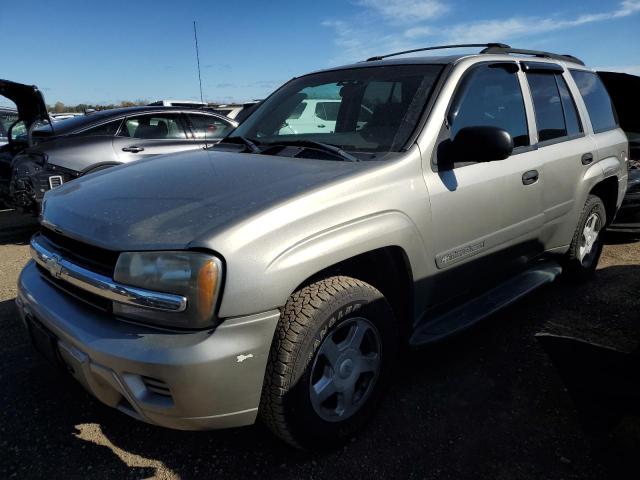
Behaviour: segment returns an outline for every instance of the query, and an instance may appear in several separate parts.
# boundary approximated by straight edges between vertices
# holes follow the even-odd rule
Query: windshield
[[[399,65],[397,66],[371,67],[323,72],[309,75],[295,79],[285,85],[258,107],[254,113],[232,133],[232,137],[242,136],[263,145],[302,141],[320,142],[351,152],[391,152],[401,150],[415,129],[436,81],[442,69],[441,65]]]

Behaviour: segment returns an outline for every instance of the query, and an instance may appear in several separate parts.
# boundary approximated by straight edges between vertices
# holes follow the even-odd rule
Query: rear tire
[[[568,277],[574,280],[582,281],[591,277],[595,271],[604,245],[604,231],[607,223],[605,206],[599,196],[589,195],[581,213],[578,224],[564,262],[564,269]]]
[[[355,433],[372,415],[389,375],[399,342],[398,330],[391,307],[382,294],[371,285],[350,277],[334,276],[309,285],[294,293],[284,306],[274,338],[266,371],[260,408],[261,418],[270,430],[286,442],[298,448],[334,448]]]

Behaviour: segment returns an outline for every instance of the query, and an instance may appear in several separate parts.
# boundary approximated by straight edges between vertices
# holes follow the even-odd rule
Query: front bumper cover
[[[213,331],[173,332],[155,329],[123,321],[83,303],[58,289],[43,278],[34,262],[30,261],[20,275],[16,302],[25,325],[35,320],[51,332],[61,359],[75,378],[93,395],[102,402],[140,420],[165,427],[184,430],[201,430],[241,426],[253,423],[257,415],[265,369],[272,339],[279,316],[278,310],[250,316],[228,319]]]

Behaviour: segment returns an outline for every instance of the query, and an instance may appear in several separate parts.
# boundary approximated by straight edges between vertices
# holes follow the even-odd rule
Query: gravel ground
[[[533,335],[542,330],[568,331],[624,348],[633,348],[640,340],[640,244],[627,237],[610,237],[595,279],[580,287],[559,281],[538,291],[466,333],[437,346],[406,354],[393,386],[370,426],[347,445],[329,453],[313,454],[291,451],[259,426],[217,432],[177,432],[146,425],[101,405],[73,381],[52,371],[33,350],[19,321],[13,301],[17,276],[28,257],[26,242],[34,228],[33,221],[8,212],[0,212],[0,448],[0,478],[195,478],[203,476],[222,478],[268,477],[289,478],[336,478],[531,479],[635,479],[640,468],[640,421],[628,418],[607,436],[594,437],[584,434],[567,392]]]

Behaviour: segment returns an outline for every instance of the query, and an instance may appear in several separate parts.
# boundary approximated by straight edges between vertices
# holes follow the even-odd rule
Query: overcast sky
[[[368,56],[409,48],[447,43],[499,41],[523,48],[541,49],[577,55],[594,67],[640,74],[640,0],[613,1],[579,0],[538,0],[534,2],[454,0],[320,0],[150,1],[112,0],[108,2],[3,0],[0,10],[0,27],[4,40],[0,78],[39,85],[48,103],[114,103],[123,100],[174,98],[199,99],[192,21],[197,20],[204,95],[208,101],[241,101],[263,97],[291,77],[314,70],[364,59]]]

